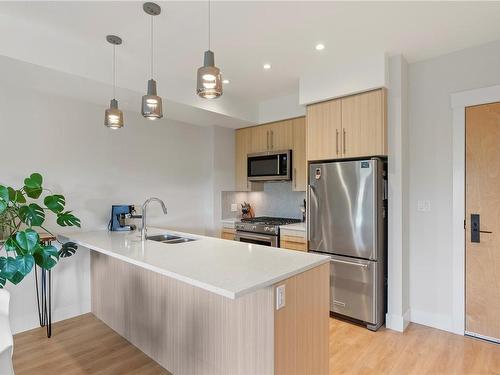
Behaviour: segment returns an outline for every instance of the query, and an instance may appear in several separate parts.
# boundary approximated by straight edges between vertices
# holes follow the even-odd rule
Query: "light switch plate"
[[[237,212],[238,210],[238,205],[233,203],[232,205],[231,203],[231,212]]]
[[[431,210],[431,204],[430,200],[418,200],[417,203],[417,211],[426,212],[432,211]]]
[[[276,288],[276,310],[278,310],[284,307],[285,307],[286,302],[286,298],[285,293],[286,295],[285,285],[281,285],[277,287]]]

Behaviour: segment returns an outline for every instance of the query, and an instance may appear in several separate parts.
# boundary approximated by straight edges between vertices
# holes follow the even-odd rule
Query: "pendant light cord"
[[[113,44],[113,62],[112,66],[113,76],[113,99],[116,99],[116,45]]]
[[[211,4],[210,0],[208,0],[208,50],[211,50]]]
[[[152,16],[150,16],[151,20],[150,28],[151,36],[151,58],[150,75],[151,79],[153,79],[154,65],[153,67],[154,61],[154,17]]]

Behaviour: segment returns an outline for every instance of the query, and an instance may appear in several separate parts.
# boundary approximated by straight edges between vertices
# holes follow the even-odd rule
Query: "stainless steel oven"
[[[288,180],[292,180],[291,171],[291,162],[292,154],[291,150],[286,150],[284,151],[277,151],[249,154],[247,158],[247,176],[249,181],[267,181]]]
[[[249,243],[269,246],[278,247],[279,243],[278,242],[278,235],[273,235],[254,233],[236,230],[235,239],[237,241]]]

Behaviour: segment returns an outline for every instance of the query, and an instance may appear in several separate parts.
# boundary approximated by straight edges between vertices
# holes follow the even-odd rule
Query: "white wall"
[[[81,219],[83,230],[106,229],[112,204],[140,204],[150,196],[161,197],[166,203],[170,214],[163,216],[158,206],[152,205],[149,223],[193,233],[210,234],[214,225],[214,196],[220,196],[220,189],[227,189],[233,178],[233,167],[224,165],[222,155],[227,152],[230,165],[234,159],[234,146],[231,142],[231,130],[196,126],[168,120],[168,106],[165,110],[167,118],[154,122],[143,119],[138,113],[124,112],[125,126],[122,130],[110,130],[103,125],[104,107],[74,99],[36,91],[27,87],[30,83],[19,77],[19,85],[15,87],[0,81],[0,129],[3,159],[0,177],[0,183],[20,187],[24,177],[35,171],[42,173],[46,182],[45,186],[66,196],[67,204]],[[53,310],[55,321],[90,311],[89,272],[89,251],[81,247],[76,257],[62,260],[53,272],[54,278]],[[18,286],[9,286],[12,296],[11,314],[13,331],[17,332],[37,326],[34,281],[31,275]],[[49,222],[48,227],[58,232],[63,231]],[[230,168],[227,177],[224,170]],[[217,138],[224,134],[224,139]]]
[[[409,65],[409,118],[410,182],[409,186],[410,258],[410,291],[411,321],[452,331],[452,297],[453,293],[452,242],[452,113],[450,106],[450,93],[500,84],[500,41],[467,49],[426,61]],[[417,212],[417,200],[431,200],[431,212]]]
[[[326,69],[316,70],[305,74],[300,77],[299,86],[299,103],[303,105],[366,91],[373,89],[387,86],[388,81],[387,58],[384,52],[375,55],[365,56],[360,56],[356,59],[345,59],[340,58],[333,64]]]
[[[304,116],[306,112],[306,106],[299,104],[299,96],[297,91],[297,93],[270,99],[259,103],[259,124],[297,117]]]

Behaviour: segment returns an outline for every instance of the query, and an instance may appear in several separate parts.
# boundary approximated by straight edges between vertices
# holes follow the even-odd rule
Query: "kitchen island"
[[[136,232],[129,233],[101,231],[73,233],[64,237],[91,250],[91,285],[93,314],[172,373],[177,374],[328,374],[329,318],[329,257],[170,231],[155,228],[148,230],[148,235],[174,234],[194,241],[171,244],[149,240],[142,242]]]

